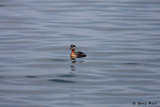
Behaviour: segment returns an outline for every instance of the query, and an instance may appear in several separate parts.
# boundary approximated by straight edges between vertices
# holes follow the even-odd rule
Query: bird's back
[[[80,51],[76,52],[75,51],[75,55],[78,57],[76,58],[86,57],[86,54]]]

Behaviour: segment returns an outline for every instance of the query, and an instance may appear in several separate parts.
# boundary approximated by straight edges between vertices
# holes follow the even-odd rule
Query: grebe
[[[74,59],[75,58],[79,58],[86,57],[86,54],[80,51],[76,52],[75,51],[76,46],[75,45],[71,45],[71,49],[70,47],[71,51],[71,53],[70,57]]]

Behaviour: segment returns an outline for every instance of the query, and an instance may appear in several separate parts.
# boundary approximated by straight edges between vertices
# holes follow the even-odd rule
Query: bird
[[[75,45],[71,45],[71,49],[70,47],[71,51],[70,57],[73,59],[78,58],[86,57],[86,54],[80,51],[76,52],[75,51],[76,46]]]

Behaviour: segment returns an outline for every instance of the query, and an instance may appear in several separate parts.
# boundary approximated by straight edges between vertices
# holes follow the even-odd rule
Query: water
[[[154,0],[151,1],[143,0],[72,0],[1,0],[0,3],[0,106],[3,107],[82,107],[137,107],[139,102],[147,104],[138,105],[141,107],[156,107],[160,106],[160,13],[160,0]],[[76,59],[76,61],[72,61],[69,56],[70,54],[70,45],[74,43],[77,47],[77,50],[81,50],[87,54],[87,58]],[[151,105],[147,102],[157,103]]]

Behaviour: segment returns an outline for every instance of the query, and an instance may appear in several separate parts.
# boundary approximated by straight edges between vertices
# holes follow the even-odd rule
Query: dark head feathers
[[[77,47],[75,45],[71,45],[71,49],[75,49]]]

